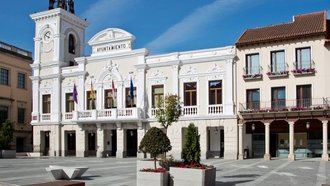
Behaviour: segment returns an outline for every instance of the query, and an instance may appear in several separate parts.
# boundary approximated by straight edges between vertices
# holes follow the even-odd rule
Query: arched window
[[[69,53],[74,54],[75,54],[75,38],[71,33],[69,36]]]

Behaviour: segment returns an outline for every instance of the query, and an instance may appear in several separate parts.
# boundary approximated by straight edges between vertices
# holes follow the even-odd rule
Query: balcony
[[[245,81],[254,80],[261,80],[263,77],[262,71],[262,67],[260,66],[252,68],[243,68],[243,72],[244,72],[243,78]]]
[[[142,116],[142,109],[138,108],[126,108],[122,109],[114,109],[94,110],[89,110],[79,111],[73,112],[72,119],[72,121],[78,122],[103,121],[123,121],[138,120],[143,119]]]
[[[223,105],[209,105],[208,108],[208,114],[211,115],[216,115],[223,114]]]
[[[273,67],[269,66],[268,65],[268,69],[269,69],[267,73],[268,77],[271,78],[275,78],[288,77],[289,73],[288,69],[287,71],[288,67],[288,64],[285,64],[285,68],[283,69],[279,69],[281,70],[277,69],[277,70],[271,68]]]
[[[50,121],[51,119],[51,114],[41,114],[41,121]]]
[[[262,117],[268,117],[283,116],[287,117],[288,115],[293,116],[303,116],[307,113],[309,114],[314,113],[311,115],[315,116],[318,114],[322,114],[326,111],[327,113],[330,109],[330,98],[312,98],[310,99],[305,99],[287,100],[283,100],[264,102],[257,102],[241,103],[240,106],[239,111],[242,116],[250,116],[256,118],[259,116]]]
[[[292,64],[297,68],[293,70],[292,71],[293,75],[296,76],[312,75],[314,75],[316,71],[315,68],[315,62],[312,60],[309,64],[309,66],[305,67],[298,67],[297,63]]]
[[[183,106],[182,111],[182,115],[185,116],[194,116],[198,115],[198,107],[196,106]]]

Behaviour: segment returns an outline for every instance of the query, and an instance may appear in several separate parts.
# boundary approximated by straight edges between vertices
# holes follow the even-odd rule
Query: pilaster
[[[238,158],[239,160],[243,160],[243,156],[244,158],[243,153],[243,124],[238,124],[239,132],[238,130],[239,145],[238,143],[239,149]]]
[[[79,157],[87,157],[87,150],[86,146],[87,148],[86,132],[81,125],[80,127],[79,125],[79,129],[76,132],[76,156]]]
[[[290,120],[289,125],[289,151],[288,160],[293,161],[295,160],[294,145],[294,122],[291,122]]]
[[[120,123],[116,123],[117,127],[117,147],[116,158],[122,158],[126,157],[126,131],[122,128],[122,124]]]
[[[324,120],[326,121],[322,121],[323,131],[323,147],[322,160],[325,161],[329,161],[328,148],[328,122],[330,121]]]
[[[97,157],[104,157],[105,146],[104,133],[104,129],[103,129],[101,124],[97,124]]]

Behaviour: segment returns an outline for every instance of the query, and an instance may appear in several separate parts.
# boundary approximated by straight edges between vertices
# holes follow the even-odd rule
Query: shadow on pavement
[[[216,186],[235,186],[237,184],[249,182],[254,180],[245,180],[243,181],[235,181],[229,182],[231,181],[227,182],[222,182],[218,181],[216,182]]]
[[[223,176],[223,178],[253,178],[261,176],[257,174],[241,174],[243,175],[239,175],[227,176]]]

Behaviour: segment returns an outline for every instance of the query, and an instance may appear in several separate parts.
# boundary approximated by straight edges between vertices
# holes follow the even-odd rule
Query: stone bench
[[[51,165],[45,170],[48,172],[53,176],[55,180],[67,179],[68,180],[79,178],[88,170],[88,167],[69,167],[61,166]]]
[[[43,183],[28,185],[29,186],[85,186],[85,183],[83,182],[71,181],[67,181],[63,180],[65,181],[58,181]]]

